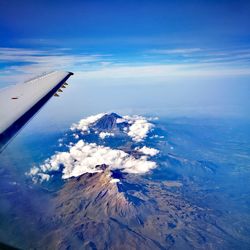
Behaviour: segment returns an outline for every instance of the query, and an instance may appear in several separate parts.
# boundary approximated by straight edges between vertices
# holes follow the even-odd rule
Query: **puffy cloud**
[[[114,136],[114,133],[105,132],[101,132],[99,135],[99,136],[101,139],[105,139],[105,137]]]
[[[38,181],[42,182],[44,181],[48,181],[50,179],[50,175],[46,173],[42,173],[40,168],[36,167],[33,167],[31,168],[29,173],[27,173],[25,174],[32,177],[32,181],[35,183],[39,182]]]
[[[38,174],[39,172],[39,168],[37,167],[32,167],[30,170],[29,174],[32,176]]]
[[[156,167],[156,163],[148,160],[148,156],[154,156],[160,152],[156,149],[147,147],[137,148],[137,150],[143,154],[140,158],[136,158],[129,154],[119,149],[113,149],[93,143],[89,143],[79,140],[76,144],[69,142],[69,152],[58,152],[48,159],[39,167],[34,167],[26,174],[30,176],[34,182],[41,181],[46,181],[50,179],[50,174],[55,171],[58,172],[62,171],[62,178],[65,179],[78,176],[88,172],[89,173],[99,172],[102,171],[95,166],[103,164],[109,165],[111,169],[121,169],[122,172],[140,174],[145,173]],[[115,120],[117,124],[125,123],[126,127],[122,126],[120,132],[124,133],[131,137],[134,142],[141,142],[146,138],[149,132],[154,126],[153,124],[148,121],[145,117],[139,116],[124,116]],[[98,128],[92,126],[105,115],[105,113],[101,113],[80,120],[78,123],[72,125],[70,129],[73,131],[72,135],[75,139],[79,139],[79,136],[76,130],[80,131],[80,133],[88,133],[92,132],[97,134],[101,139],[105,139],[108,136],[115,136],[116,133],[104,131],[98,131]],[[62,140],[59,140],[60,146],[62,146]],[[95,129],[92,131],[91,128]]]
[[[152,123],[148,122],[148,121],[145,117],[139,116],[124,116],[123,118],[127,120],[130,125],[127,133],[134,141],[139,142],[144,140],[149,132],[154,126]]]
[[[94,143],[87,143],[81,140],[69,149],[69,152],[61,152],[57,153],[50,158],[46,160],[44,164],[39,167],[32,168],[28,174],[33,177],[33,181],[37,176],[41,181],[49,179],[47,176],[50,172],[54,171],[58,171],[62,169],[62,178],[65,179],[78,176],[88,172],[89,173],[100,172],[100,170],[95,166],[103,164],[109,165],[111,169],[121,169],[121,171],[128,173],[141,174],[145,173],[149,171],[157,166],[155,162],[148,160],[146,156],[142,156],[141,158],[136,158],[128,154],[121,150],[112,149],[108,147],[100,146]]]
[[[136,148],[137,151],[142,153],[146,155],[153,156],[157,155],[159,152],[159,150],[153,148],[149,148],[149,147],[144,146],[141,148]]]
[[[72,132],[73,131],[77,129],[77,130],[81,130],[83,132],[87,132],[88,134],[89,130],[89,127],[102,117],[106,114],[105,113],[101,113],[99,114],[90,116],[86,118],[80,120],[77,124],[73,124],[71,127]]]
[[[153,124],[148,121],[145,117],[141,116],[133,115],[135,116],[130,116],[126,115],[121,118],[116,119],[116,123],[118,124],[126,122],[128,123],[128,127],[124,127],[123,132],[125,133],[132,138],[133,141],[138,142],[143,141],[147,136],[149,132],[154,126]],[[71,128],[72,131],[76,130],[80,130],[84,133],[89,133],[90,131],[89,130],[91,126],[106,114],[107,113],[102,113],[95,115],[82,119],[77,123],[72,125]],[[99,135],[101,139],[103,139],[108,136],[113,136],[114,134],[113,133],[105,132],[102,131]]]
[[[79,135],[75,133],[73,135],[75,139],[79,139]]]
[[[117,124],[122,123],[127,121],[123,118],[117,118],[116,121]]]
[[[49,180],[51,176],[48,174],[42,173],[38,173],[38,177],[40,178],[41,182],[46,181],[48,181]]]

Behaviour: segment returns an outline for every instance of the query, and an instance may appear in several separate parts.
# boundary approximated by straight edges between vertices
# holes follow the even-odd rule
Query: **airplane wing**
[[[14,137],[17,133],[34,115],[53,95],[58,96],[57,92],[61,87],[65,87],[67,85],[66,81],[73,73],[71,72],[53,71],[20,84],[4,89],[0,91],[0,152],[3,150],[12,137]]]

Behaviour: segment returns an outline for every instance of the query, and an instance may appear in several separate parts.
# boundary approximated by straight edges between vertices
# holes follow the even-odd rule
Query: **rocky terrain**
[[[107,165],[101,165],[99,173],[88,173],[78,177],[69,179],[63,188],[59,191],[54,199],[55,212],[53,217],[48,219],[54,224],[53,230],[45,237],[44,241],[47,249],[171,249],[223,249],[225,246],[224,238],[227,236],[216,226],[216,222],[208,210],[196,206],[183,199],[180,192],[172,192],[172,188],[180,188],[180,184],[166,182],[162,183],[143,180],[137,176],[125,176],[118,172],[112,172]]]
[[[155,132],[162,133],[156,126],[140,116],[120,116],[112,112],[111,114],[100,114],[83,119],[77,124],[73,125],[72,134],[76,144],[71,144],[69,151],[56,154],[49,159],[39,170],[45,170],[46,177],[52,169],[52,175],[61,171],[64,173],[74,171],[71,175],[64,176],[64,183],[55,193],[50,205],[52,213],[41,219],[41,225],[46,225],[42,239],[37,246],[42,249],[161,249],[227,249],[233,247],[231,234],[226,231],[223,221],[219,220],[219,214],[205,206],[201,205],[206,193],[199,189],[199,183],[207,182],[208,178],[214,179],[218,166],[209,161],[192,159],[177,155],[168,145],[167,133],[160,136]],[[157,167],[149,168],[148,171],[130,172],[125,170],[130,166],[138,167],[138,165],[143,169],[149,160],[154,160]],[[85,172],[80,171],[87,166],[89,166]],[[43,172],[37,173],[44,177]],[[52,182],[53,177],[49,177]],[[116,149],[121,151],[112,151]]]
[[[16,166],[8,160],[2,161],[5,165],[0,168],[1,181],[0,186],[1,195],[0,210],[0,249],[11,246],[23,249],[167,249],[249,249],[249,189],[247,189],[249,181],[249,171],[240,172],[248,162],[234,156],[235,152],[240,155],[249,152],[248,146],[242,154],[242,139],[237,143],[237,139],[230,150],[222,148],[227,146],[223,138],[218,140],[218,135],[223,135],[223,130],[216,133],[213,146],[209,144],[212,140],[210,127],[200,131],[202,138],[196,138],[196,120],[194,129],[185,124],[178,131],[179,121],[171,126],[168,120],[160,121],[140,116],[120,116],[114,113],[102,113],[84,118],[70,128],[58,141],[58,147],[46,154],[47,159],[43,157],[30,165],[30,158],[23,162],[23,153],[17,153],[14,163],[21,162]],[[209,135],[210,140],[203,140],[204,135]],[[27,170],[19,171],[26,164]],[[25,172],[25,177],[20,178],[20,174]],[[229,145],[233,142],[230,136]]]

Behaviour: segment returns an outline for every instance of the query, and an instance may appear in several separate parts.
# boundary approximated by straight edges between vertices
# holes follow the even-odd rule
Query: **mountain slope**
[[[100,165],[100,173],[89,174],[85,174],[76,178],[71,178],[58,193],[54,200],[55,208],[55,215],[51,220],[55,225],[54,229],[45,239],[48,244],[49,241],[48,249],[165,249],[171,248],[176,249],[214,249],[224,243],[225,234],[218,228],[212,217],[208,213],[208,211],[193,205],[184,200],[181,196],[169,191],[169,188],[162,183],[152,182],[143,180],[136,176],[120,176],[120,182],[113,176],[118,174],[113,172],[105,165]]]
[[[106,114],[98,120],[97,121],[94,125],[95,128],[100,130],[103,131],[107,131],[114,130],[117,126],[116,120],[119,118],[123,118],[115,113],[110,113],[112,114]]]

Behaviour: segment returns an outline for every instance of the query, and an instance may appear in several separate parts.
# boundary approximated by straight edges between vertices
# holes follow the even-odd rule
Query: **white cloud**
[[[75,133],[73,135],[75,139],[79,139],[79,135]]]
[[[45,181],[49,181],[49,180],[51,176],[48,174],[42,173],[38,173],[37,176],[38,176],[40,181],[42,182]]]
[[[153,135],[150,137],[150,139],[157,138],[163,139],[164,137],[165,136]]]
[[[153,126],[150,122],[149,124],[146,120],[137,120],[129,127],[129,131],[128,134],[134,141],[139,142],[143,140],[147,135],[150,130]]]
[[[100,134],[99,132],[99,136],[101,139],[105,139],[105,138],[110,136],[114,136],[114,133],[105,132],[101,132]]]
[[[141,174],[145,173],[156,167],[157,165],[155,162],[147,160],[147,157],[143,156],[141,158],[137,159],[121,150],[112,149],[108,147],[100,146],[94,143],[87,143],[80,139],[75,145],[70,148],[69,152],[61,152],[57,153],[50,158],[46,160],[44,164],[39,167],[35,167],[30,170],[30,172],[26,174],[32,176],[33,180],[47,180],[47,175],[52,171],[59,171],[62,166],[62,178],[65,179],[78,176],[88,172],[89,173],[100,172],[100,170],[95,166],[103,164],[109,165],[111,169],[121,169],[121,171],[128,173]]]
[[[147,147],[137,148],[137,150],[143,154],[140,158],[136,158],[128,154],[121,150],[112,149],[108,147],[98,145],[94,143],[87,143],[81,140],[74,144],[69,142],[70,148],[68,152],[61,152],[57,153],[48,159],[39,167],[33,167],[27,175],[31,175],[33,182],[41,181],[45,181],[49,180],[51,171],[62,171],[62,178],[66,179],[74,176],[78,176],[87,172],[91,173],[101,171],[95,166],[103,164],[109,165],[113,169],[120,169],[125,172],[130,173],[135,173],[139,174],[144,173],[156,167],[156,163],[148,160],[148,155],[153,156],[160,152],[156,149]],[[120,131],[131,137],[134,142],[141,142],[146,138],[149,132],[154,126],[153,124],[149,122],[145,117],[134,115],[136,116],[125,116],[117,119],[118,124],[126,122],[128,125],[126,130]],[[78,130],[82,133],[89,133],[91,126],[107,113],[101,113],[99,114],[90,116],[84,119],[82,119],[77,123],[72,125],[70,129],[73,131],[74,138],[78,139],[79,137],[75,131]],[[95,131],[102,140],[108,136],[116,136],[113,132],[100,131]],[[62,144],[62,139],[58,141]]]
[[[149,147],[144,146],[141,148],[136,148],[137,151],[142,153],[146,155],[154,156],[158,154],[159,152],[159,150],[153,148],[149,148]]]
[[[129,123],[128,127],[125,127],[123,131],[129,136],[131,137],[133,141],[138,142],[143,141],[147,136],[149,132],[154,126],[152,123],[148,122],[148,121],[145,117],[134,115],[136,116],[130,116],[126,115],[121,118],[117,118],[116,123],[119,124],[125,122]],[[106,114],[107,113],[102,113],[95,115],[82,119],[77,123],[72,125],[71,128],[72,131],[76,130],[80,130],[81,132],[88,133],[91,126]],[[108,136],[114,136],[114,134],[109,132],[100,132],[99,136],[102,140],[103,139]]]
[[[127,133],[134,141],[139,142],[144,140],[149,132],[154,126],[153,124],[148,122],[148,121],[145,117],[139,116],[124,116],[123,118],[130,124],[131,124],[128,129],[128,131]]]
[[[122,118],[117,118],[116,121],[117,124],[121,123],[126,122],[126,120]]]
[[[228,51],[215,49],[207,50],[196,48],[157,49],[148,51],[152,62],[147,64],[143,63],[144,53],[142,51],[142,59],[133,66],[131,62],[121,63],[111,55],[89,54],[77,54],[69,49],[49,49],[45,50],[17,48],[6,48],[0,47],[0,61],[7,62],[9,66],[5,65],[1,72],[0,80],[6,84],[21,82],[29,78],[47,71],[51,71],[52,69],[74,71],[74,79],[86,79],[95,81],[102,79],[111,82],[118,79],[122,80],[135,79],[137,83],[149,83],[157,81],[164,83],[169,80],[191,77],[218,77],[241,76],[250,75],[249,64],[249,60],[250,56],[249,49],[242,50],[238,49]],[[161,60],[158,56],[168,58],[168,62]],[[172,57],[185,55],[177,60]],[[154,63],[157,60],[158,64]]]
[[[162,81],[178,79],[189,77],[226,77],[231,76],[250,75],[250,70],[248,65],[242,65],[237,67],[232,63],[225,62],[221,63],[207,63],[203,62],[189,63],[181,62],[183,63],[155,64],[147,65],[125,66],[127,65],[119,66],[112,66],[98,69],[94,70],[87,70],[83,72],[77,72],[77,78],[80,79],[96,80],[105,79],[111,80],[112,79],[136,79],[138,84],[152,83],[158,80]]]
[[[35,175],[39,173],[39,168],[37,167],[32,167],[30,170],[29,174],[31,175]]]
[[[176,49],[154,49],[147,52],[158,54],[190,54],[198,52],[200,52],[203,50],[199,48],[178,48]]]
[[[81,131],[84,132],[88,133],[89,131],[90,126],[96,122],[98,120],[105,115],[105,113],[101,113],[96,115],[90,116],[88,117],[80,120],[77,124],[73,124],[70,129],[73,131],[76,130],[76,129]]]
[[[7,62],[9,66],[5,66],[0,77],[1,80],[10,83],[15,83],[24,81],[28,78],[33,77],[47,71],[56,70],[76,71],[81,70],[83,66],[91,68],[94,63],[101,68],[105,66],[103,66],[104,55],[73,54],[68,50],[55,49],[45,50],[36,50],[20,48],[8,48],[0,47],[0,61]]]
[[[32,181],[35,183],[39,182],[48,181],[50,179],[50,175],[46,173],[41,172],[41,169],[37,167],[32,167],[28,173],[25,174],[32,177]]]

